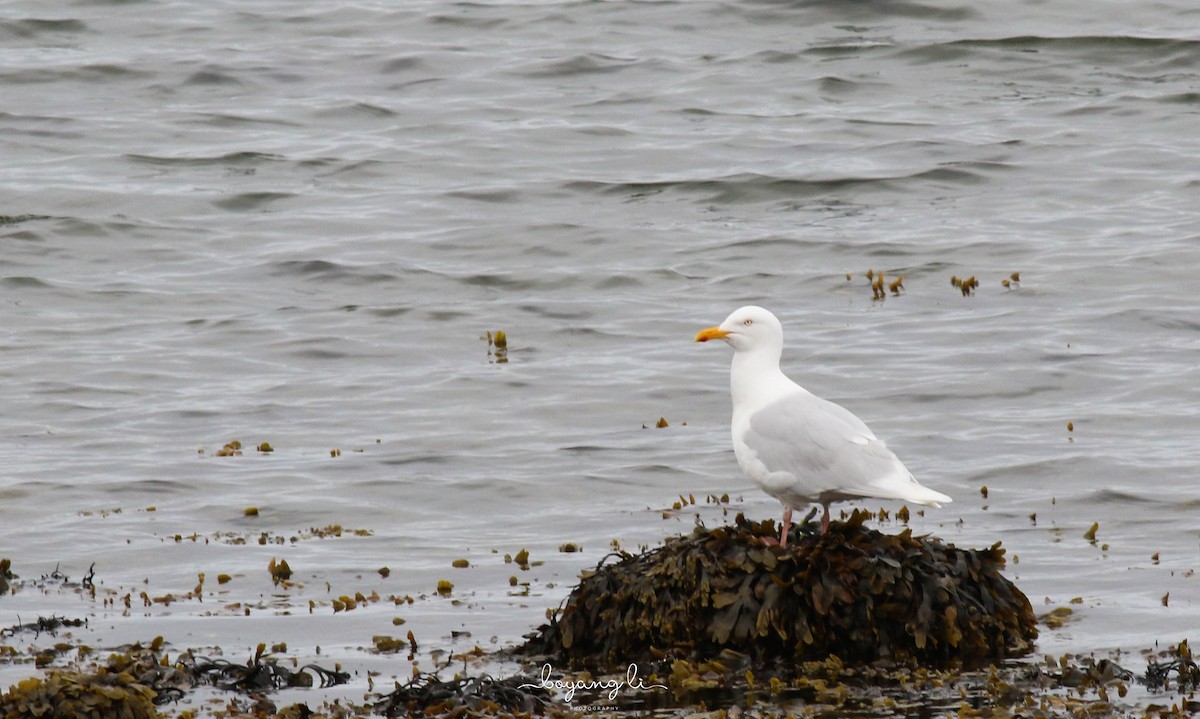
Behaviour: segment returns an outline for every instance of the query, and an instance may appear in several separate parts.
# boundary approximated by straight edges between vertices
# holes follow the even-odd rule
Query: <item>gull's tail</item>
[[[952,498],[944,494],[918,484],[914,478],[903,490],[899,498],[919,504],[937,508],[952,502]]]
[[[913,476],[905,471],[903,475],[896,473],[889,476],[888,480],[872,484],[857,491],[848,493],[868,497],[905,501],[936,508],[953,501],[951,497],[921,485]]]

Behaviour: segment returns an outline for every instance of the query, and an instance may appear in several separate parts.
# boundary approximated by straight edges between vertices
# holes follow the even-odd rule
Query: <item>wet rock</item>
[[[983,550],[963,550],[932,537],[914,537],[908,529],[894,536],[863,527],[867,513],[856,511],[847,522],[834,522],[824,536],[806,532],[783,549],[763,542],[778,533],[772,521],[753,523],[738,515],[734,526],[695,529],[691,535],[668,540],[662,547],[637,556],[622,552],[617,563],[601,564],[584,576],[561,609],[520,648],[521,653],[551,657],[575,667],[616,671],[632,662],[654,662],[665,658],[708,659],[728,649],[748,656],[754,663],[787,665],[834,656],[848,663],[868,663],[883,659],[931,666],[968,665],[1027,653],[1037,635],[1035,617],[1026,595],[1000,574],[1006,562],[999,544]]]

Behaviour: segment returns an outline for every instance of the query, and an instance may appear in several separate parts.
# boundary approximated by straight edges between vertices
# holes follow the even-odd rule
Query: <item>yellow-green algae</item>
[[[157,694],[147,686],[138,682],[133,675],[126,671],[115,672],[102,668],[95,673],[86,674],[70,670],[56,670],[49,672],[45,678],[29,678],[18,683],[0,697],[0,716],[4,719],[41,719],[45,717],[113,719],[159,719],[160,715],[154,704]]]

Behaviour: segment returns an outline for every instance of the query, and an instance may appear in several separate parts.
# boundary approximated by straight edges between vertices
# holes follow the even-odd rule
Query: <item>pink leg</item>
[[[785,510],[783,515],[780,542],[781,547],[787,547],[787,538],[791,524],[792,510],[791,506],[785,506]]]
[[[821,522],[821,534],[825,534],[828,529],[830,521],[829,506],[827,503],[824,507],[824,511]]]

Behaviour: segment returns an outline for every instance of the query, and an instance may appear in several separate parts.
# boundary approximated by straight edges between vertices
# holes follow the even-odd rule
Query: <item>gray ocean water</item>
[[[729,511],[776,518],[780,508],[739,473],[729,444],[728,348],[691,339],[743,303],[770,307],[785,323],[784,369],[802,385],[858,413],[926,485],[955,497],[953,505],[913,517],[911,527],[966,547],[1004,542],[1011,576],[1041,611],[1071,605],[1074,619],[1040,638],[1043,653],[1129,651],[1171,644],[1200,630],[1200,282],[1200,13],[1192,3],[868,1],[186,3],[148,0],[0,5],[0,553],[26,581],[58,569],[76,582],[94,565],[98,597],[27,588],[0,600],[0,627],[48,614],[89,618],[75,638],[98,648],[154,638],[243,660],[258,642],[282,642],[302,661],[335,659],[355,673],[351,693],[363,694],[368,670],[389,681],[436,665],[439,651],[508,646],[533,629],[615,542],[630,550],[726,517],[703,497],[730,493]],[[422,647],[414,659],[372,654],[373,636],[412,632]],[[903,293],[873,300],[867,269],[903,280]],[[0,687],[37,673],[32,665],[0,663]],[[288,560],[296,586],[272,586],[270,559]],[[335,614],[329,600],[375,592],[381,599]],[[507,333],[507,362],[490,352],[486,331]],[[537,565],[522,571],[502,558],[524,548]],[[980,280],[973,297],[951,287],[951,275]],[[214,456],[234,438],[245,444],[243,456]],[[698,505],[663,515],[682,493]],[[340,538],[309,530],[342,525]]]

